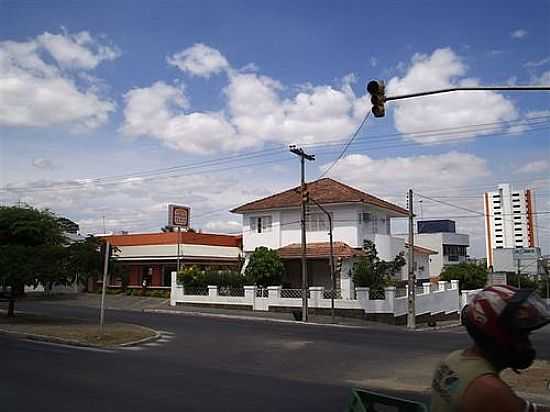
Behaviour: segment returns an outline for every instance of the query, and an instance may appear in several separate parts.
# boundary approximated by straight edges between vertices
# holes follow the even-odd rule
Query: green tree
[[[459,280],[459,284],[460,290],[471,290],[483,288],[486,286],[488,277],[487,269],[485,265],[479,265],[475,263],[468,262],[464,262],[459,264],[446,266],[440,275],[440,279],[446,281],[455,280]]]
[[[39,210],[28,206],[23,207],[0,207],[0,282],[4,288],[11,289],[8,316],[14,316],[15,297],[24,291],[25,285],[36,285],[41,281],[45,285],[50,285],[57,280],[65,280],[67,276],[66,267],[66,257],[63,247],[66,242],[62,227],[53,213],[47,210]]]
[[[87,287],[88,279],[92,277],[97,277],[101,275],[103,268],[103,263],[100,256],[101,239],[92,236],[88,236],[83,240],[71,243],[67,248],[68,260],[68,271],[74,278],[71,280],[76,280]]]
[[[380,290],[387,286],[393,285],[396,281],[394,275],[399,272],[406,262],[402,254],[397,255],[392,261],[384,261],[379,258],[374,242],[370,241],[365,241],[363,248],[364,255],[354,264],[353,269],[352,276],[355,286],[364,287],[368,287],[375,291]]]
[[[285,271],[285,267],[276,250],[273,250],[266,247],[257,247],[251,255],[247,266],[245,270],[245,275],[246,281],[258,286],[265,287],[281,284]]]

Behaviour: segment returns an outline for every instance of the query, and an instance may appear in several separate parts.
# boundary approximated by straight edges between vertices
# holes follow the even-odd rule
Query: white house
[[[340,271],[336,273],[337,283],[342,290],[351,290],[351,270],[354,260],[363,253],[361,249],[366,239],[374,242],[380,259],[391,260],[400,253],[404,253],[406,259],[406,246],[403,239],[391,235],[391,219],[408,217],[408,210],[329,178],[324,178],[307,184],[309,196],[324,207],[332,216],[333,226],[334,254],[339,260]],[[301,194],[300,187],[296,187],[243,205],[231,211],[243,215],[243,249],[246,266],[247,259],[256,247],[263,246],[277,250],[284,261],[287,271],[286,286],[293,288],[301,288],[301,225]],[[307,227],[307,244],[308,278],[310,286],[320,286],[331,287],[329,265],[330,253],[327,216],[311,201],[308,206]],[[428,256],[437,252],[424,248],[415,248],[417,273],[418,279],[429,278]],[[402,280],[407,278],[406,266],[400,275]]]

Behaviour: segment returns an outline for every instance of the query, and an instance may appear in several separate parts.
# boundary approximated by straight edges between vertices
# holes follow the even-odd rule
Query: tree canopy
[[[273,250],[263,246],[261,247],[257,247],[251,255],[245,270],[245,275],[247,282],[264,287],[276,285],[280,285],[282,281],[285,271],[285,267],[276,250]]]
[[[363,248],[365,255],[360,258],[353,266],[353,281],[355,286],[364,287],[368,287],[374,289],[380,289],[395,283],[394,275],[399,272],[406,262],[402,254],[397,255],[392,261],[385,261],[379,258],[374,242],[370,241],[365,241]]]
[[[446,266],[442,272],[441,271],[440,279],[446,281],[455,280],[459,280],[459,284],[460,290],[473,290],[483,288],[486,286],[488,278],[488,273],[485,265],[479,265],[475,263],[468,262],[464,262],[459,264]]]

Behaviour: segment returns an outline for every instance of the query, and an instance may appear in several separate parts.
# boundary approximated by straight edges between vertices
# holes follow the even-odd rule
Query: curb
[[[130,325],[154,332],[154,335],[134,341],[116,345],[103,346],[90,343],[84,343],[73,339],[63,338],[53,336],[36,334],[9,330],[0,328],[0,335],[11,336],[31,340],[75,346],[80,347],[86,347],[100,349],[116,349],[116,348],[132,346],[159,339],[161,335],[160,332],[140,325],[130,324]]]
[[[460,323],[454,323],[449,325],[430,327],[418,328],[413,331],[420,332],[431,331],[435,330],[448,329],[454,328],[462,326],[462,324]]]
[[[378,328],[374,326],[362,326],[356,325],[334,324],[328,323],[306,322],[282,319],[235,315],[234,315],[200,312],[189,312],[164,309],[144,309],[143,313],[155,313],[175,315],[183,316],[198,317],[216,318],[238,320],[246,320],[262,322],[278,323],[308,326],[315,326],[362,330],[385,329],[387,328]],[[389,329],[394,325],[389,325],[388,328]]]

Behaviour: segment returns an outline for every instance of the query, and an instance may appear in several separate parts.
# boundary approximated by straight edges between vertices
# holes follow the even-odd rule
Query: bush
[[[392,261],[387,261],[381,260],[378,256],[376,248],[374,243],[370,241],[366,241],[363,247],[363,251],[365,252],[365,256],[361,257],[359,261],[354,264],[353,269],[353,281],[355,286],[362,287],[367,287],[377,291],[383,291],[383,287],[396,286],[399,281],[394,276],[405,264],[405,259],[401,254],[397,255]]]
[[[445,267],[439,278],[444,281],[459,280],[459,286],[460,290],[472,290],[484,288],[486,286],[488,278],[488,274],[486,266],[468,262],[464,262],[459,264]]]
[[[277,252],[277,251],[263,247],[257,247],[251,255],[247,266],[245,270],[245,276],[247,283],[264,287],[275,285],[280,285],[285,272],[285,268]]]
[[[246,279],[238,272],[230,270],[203,270],[196,266],[190,266],[185,268],[178,273],[178,282],[185,287],[201,288],[206,287],[209,285],[215,285],[219,287],[224,286],[234,288],[242,288]]]

